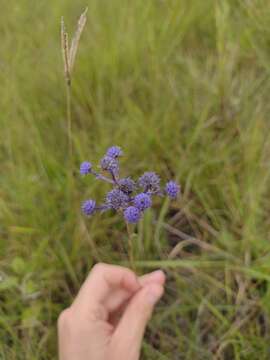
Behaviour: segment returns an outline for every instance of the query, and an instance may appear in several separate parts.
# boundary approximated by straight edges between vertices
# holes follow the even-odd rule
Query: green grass
[[[107,188],[91,180],[79,178],[77,170],[71,190],[68,175],[65,88],[59,40],[60,18],[64,14],[69,32],[75,27],[77,18],[85,6],[89,7],[87,24],[81,41],[73,75],[72,106],[73,163],[75,171],[82,160],[98,161],[108,145],[117,144],[124,148],[123,170],[136,176],[149,169],[159,172],[163,178],[176,177],[184,187],[181,201],[162,209],[162,202],[157,202],[154,210],[148,212],[140,226],[134,244],[138,270],[142,272],[161,267],[166,271],[168,278],[165,297],[161,302],[149,327],[143,347],[143,359],[178,360],[210,359],[243,360],[269,359],[270,353],[270,200],[270,127],[269,123],[270,63],[270,3],[266,0],[165,0],[100,0],[56,1],[12,0],[1,3],[0,26],[1,41],[0,76],[0,165],[0,275],[0,358],[9,360],[56,359],[56,321],[60,311],[69,305],[94,262],[99,261],[127,264],[127,239],[123,224],[117,216],[105,214],[86,221],[80,214],[80,202],[90,194],[101,199]],[[184,237],[179,231],[200,239],[199,243],[188,244],[172,258],[167,256]]]

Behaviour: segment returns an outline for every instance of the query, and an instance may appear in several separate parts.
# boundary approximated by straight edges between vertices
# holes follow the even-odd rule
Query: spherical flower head
[[[90,162],[85,161],[81,163],[80,168],[80,174],[82,175],[86,175],[90,173],[91,173],[92,165]]]
[[[130,178],[129,177],[127,178],[123,178],[118,181],[118,185],[121,191],[122,191],[126,194],[130,195],[136,189],[136,185],[134,181]]]
[[[169,181],[169,183],[168,181],[165,187],[165,190],[168,196],[173,199],[177,198],[178,195],[180,191],[180,187],[177,183],[173,181]]]
[[[141,186],[145,192],[149,191],[154,192],[158,192],[160,189],[159,182],[160,184],[160,179],[158,175],[156,173],[152,172],[146,172],[138,179],[139,186]]]
[[[114,174],[118,174],[119,170],[119,164],[117,160],[115,158],[105,155],[101,160],[100,164],[102,169],[105,170],[112,172]]]
[[[118,146],[113,146],[111,147],[107,150],[106,155],[113,158],[117,158],[123,155],[122,149]]]
[[[127,207],[124,212],[124,216],[125,220],[129,223],[136,223],[140,220],[141,214],[140,210],[136,207],[132,206],[128,207]]]
[[[150,207],[151,207],[152,203],[152,199],[151,199],[150,195],[149,195],[145,193],[141,193],[137,195],[136,195],[133,202],[134,202],[134,206],[140,210],[141,211],[143,211]]]
[[[81,207],[82,210],[84,214],[88,216],[92,215],[95,210],[96,206],[96,202],[93,200],[91,199],[84,201]]]
[[[119,189],[113,189],[107,194],[106,199],[106,203],[107,205],[115,210],[121,209],[127,207],[129,199],[129,197],[123,192]]]

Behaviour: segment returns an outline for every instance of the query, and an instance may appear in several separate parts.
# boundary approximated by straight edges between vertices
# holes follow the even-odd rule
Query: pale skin
[[[86,279],[72,305],[61,313],[58,322],[59,358],[63,360],[139,360],[142,341],[147,323],[151,317],[154,307],[164,293],[165,274],[159,270],[140,277],[130,270],[123,267],[105,264],[96,264]]]

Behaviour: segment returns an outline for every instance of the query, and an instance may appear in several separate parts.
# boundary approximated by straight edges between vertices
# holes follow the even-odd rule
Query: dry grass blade
[[[67,83],[70,83],[70,72],[69,53],[68,34],[66,31],[64,20],[63,16],[61,19],[61,46],[63,58],[64,66],[64,70]]]
[[[69,66],[70,72],[72,71],[74,64],[78,47],[79,41],[84,28],[87,20],[86,13],[87,15],[88,8],[86,8],[84,12],[81,15],[78,21],[77,28],[72,40],[70,49],[69,54]]]
[[[172,259],[178,256],[185,247],[192,244],[198,246],[202,249],[206,251],[209,251],[221,254],[227,258],[227,257],[232,259],[237,260],[232,254],[230,254],[223,250],[215,246],[205,242],[197,238],[188,235],[181,231],[166,223],[162,223],[163,228],[167,230],[170,233],[180,238],[181,240],[171,251],[168,256],[169,259]]]
[[[259,309],[258,305],[258,301],[254,301],[256,302],[251,302],[246,308],[246,316],[245,316],[241,318],[237,318],[231,326],[229,330],[219,339],[217,343],[213,345],[211,350],[214,352],[214,360],[218,360],[223,358],[220,357],[222,352],[230,342],[228,341],[232,335],[236,333],[237,332],[249,322],[257,313]],[[216,350],[215,351],[212,349],[216,348]]]

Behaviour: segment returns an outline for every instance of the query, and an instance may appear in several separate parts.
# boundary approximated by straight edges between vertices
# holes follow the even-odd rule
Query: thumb
[[[152,283],[143,287],[132,297],[114,333],[112,340],[112,347],[118,358],[122,359],[138,360],[140,352],[141,344],[146,326],[152,314],[155,305],[163,294],[164,290],[163,285]]]

